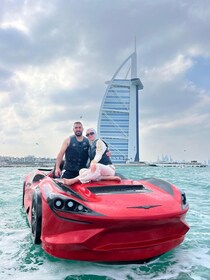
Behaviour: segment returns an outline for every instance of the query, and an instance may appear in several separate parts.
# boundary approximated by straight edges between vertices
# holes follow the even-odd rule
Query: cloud
[[[210,37],[207,36],[210,22],[210,6],[208,0],[198,1],[165,0],[149,1],[138,0],[123,1],[81,0],[77,1],[59,0],[16,1],[2,0],[0,10],[0,123],[1,127],[0,136],[4,144],[0,150],[0,155],[24,155],[31,154],[55,157],[64,138],[72,133],[72,122],[81,118],[85,126],[97,127],[98,115],[102,99],[106,89],[105,81],[110,80],[116,70],[134,50],[134,38],[136,37],[138,57],[138,74],[145,87],[139,94],[140,108],[140,148],[141,158],[145,160],[154,160],[160,155],[167,152],[171,148],[175,156],[182,158],[183,147],[187,141],[189,159],[195,156],[200,160],[210,158],[210,150],[208,146],[210,117],[209,112],[210,95],[209,78]]]

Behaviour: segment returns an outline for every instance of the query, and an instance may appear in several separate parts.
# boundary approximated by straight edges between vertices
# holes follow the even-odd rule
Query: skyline
[[[100,106],[106,90],[106,81],[110,80],[118,66],[134,51],[134,38],[136,38],[138,75],[144,86],[139,97],[140,127],[140,161],[155,161],[161,154],[168,154],[175,160],[197,160],[202,162],[210,158],[209,140],[210,136],[210,56],[208,31],[210,20],[210,4],[208,0],[195,1],[167,0],[146,1],[137,0],[123,1],[80,1],[55,0],[49,1],[16,1],[2,0],[0,10],[0,48],[1,52],[0,63],[0,135],[1,141],[0,156],[26,156],[31,154],[42,157],[56,157],[63,141],[67,136],[72,134],[73,121],[82,120],[85,128],[92,127],[97,128],[97,124]]]

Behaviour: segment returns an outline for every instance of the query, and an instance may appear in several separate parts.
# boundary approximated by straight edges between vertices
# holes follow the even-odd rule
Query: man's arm
[[[55,172],[55,176],[57,177],[61,176],[61,174],[60,165],[62,161],[66,150],[70,143],[70,138],[68,137],[69,138],[65,139],[61,147],[60,151],[57,156],[56,161]]]

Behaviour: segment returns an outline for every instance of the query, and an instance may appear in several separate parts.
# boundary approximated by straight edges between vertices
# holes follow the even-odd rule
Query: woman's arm
[[[107,148],[104,142],[100,139],[98,139],[96,143],[96,154],[93,160],[95,163],[100,161],[102,157],[102,155],[103,155]]]

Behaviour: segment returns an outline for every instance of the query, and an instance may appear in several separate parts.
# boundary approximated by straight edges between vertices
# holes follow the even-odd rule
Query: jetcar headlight
[[[59,199],[55,199],[54,202],[54,207],[58,209],[62,209],[64,206],[64,201],[63,200],[58,198]]]
[[[74,202],[70,200],[70,201],[67,202],[67,205],[69,209],[72,209],[74,206]]]
[[[66,212],[71,212],[80,214],[81,213],[91,213],[92,211],[80,203],[72,199],[68,199],[65,197],[54,197],[50,199],[49,198],[48,203],[54,208],[52,209]]]

